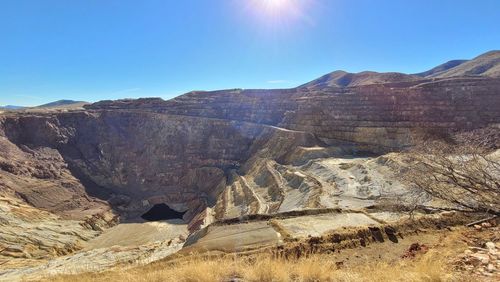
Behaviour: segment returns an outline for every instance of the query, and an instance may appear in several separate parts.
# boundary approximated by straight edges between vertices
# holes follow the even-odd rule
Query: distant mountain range
[[[9,105],[5,105],[7,106],[0,106],[0,110],[15,110],[25,108],[21,106]]]
[[[33,107],[28,107],[12,105],[0,106],[0,110],[13,110],[32,109],[55,108],[56,108],[72,106],[78,106],[89,103],[87,102],[82,101],[66,100],[60,100],[52,102]]]
[[[372,84],[406,82],[415,81],[425,79],[480,76],[500,78],[500,50],[494,50],[483,54],[470,60],[452,60],[426,71],[420,73],[410,74],[395,72],[386,72],[384,73],[371,71],[367,71],[356,73],[351,73],[341,70],[334,71],[314,80],[300,86],[297,88],[320,89],[326,87],[349,87]],[[83,101],[65,100],[60,100],[34,107],[25,107],[13,105],[0,106],[0,110],[42,109],[73,108],[81,107],[88,103]]]
[[[471,60],[452,60],[438,66],[427,71],[415,74],[409,74],[394,72],[378,73],[380,72],[367,71],[356,73],[351,73],[340,70],[332,72],[299,87],[310,88],[335,87],[347,87],[372,84],[421,80],[423,78],[447,78],[452,77],[483,76],[500,78],[500,50],[495,50],[483,54]]]

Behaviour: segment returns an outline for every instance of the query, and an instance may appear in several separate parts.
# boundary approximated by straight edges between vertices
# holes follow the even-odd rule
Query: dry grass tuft
[[[233,256],[220,256],[216,257],[200,256],[192,256],[173,262],[159,263],[127,270],[116,270],[99,274],[85,274],[74,276],[51,277],[49,281],[74,281],[78,282],[97,281],[177,281],[188,282],[229,281],[236,278],[246,281],[343,281],[347,282],[354,281],[380,282],[387,281],[466,281],[465,277],[461,277],[456,273],[451,272],[446,262],[447,258],[443,253],[431,251],[415,259],[402,259],[394,263],[376,262],[354,267],[338,267],[330,255],[312,255],[298,259],[290,260],[275,258],[268,254],[259,254],[247,257]]]

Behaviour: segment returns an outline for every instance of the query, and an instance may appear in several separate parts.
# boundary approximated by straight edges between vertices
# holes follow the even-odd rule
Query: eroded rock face
[[[68,254],[83,248],[85,242],[97,236],[103,228],[109,227],[109,223],[113,221],[114,217],[112,213],[101,213],[99,218],[91,216],[82,221],[65,219],[52,213],[35,208],[22,202],[23,201],[3,194],[0,198],[0,261],[7,266],[13,266],[17,262],[12,259],[28,260],[31,259],[43,259],[55,257]]]
[[[424,80],[412,82],[366,85],[355,87],[325,89],[320,91],[314,91],[308,97],[304,97],[297,110],[288,114],[280,126],[314,133],[319,137],[342,140],[370,145],[374,148],[389,150],[410,144],[410,140],[413,134],[424,133],[445,134],[459,130],[469,130],[482,127],[500,122],[498,111],[500,104],[500,96],[497,91],[500,87],[500,79],[472,78],[457,78],[432,81]]]
[[[420,78],[416,81],[413,75],[410,81],[371,84],[342,87],[319,86],[315,85],[285,90],[234,90],[207,92],[192,92],[169,101],[153,100],[132,100],[116,102],[101,102],[87,106],[88,109],[99,110],[125,110],[138,109],[170,114],[243,121],[276,126],[288,129],[313,133],[328,142],[339,141],[370,145],[376,149],[388,151],[408,145],[412,135],[429,132],[444,134],[460,130],[469,130],[500,122],[497,110],[500,106],[500,97],[497,92],[500,87],[500,78],[472,77],[462,77],[439,79]]]
[[[56,212],[64,210],[49,203],[55,200],[58,204],[66,198],[75,198],[80,194],[105,200],[119,213],[126,218],[137,217],[154,204],[164,202],[188,211],[185,217],[188,221],[207,207],[214,205],[227,180],[226,171],[235,170],[276,136],[288,140],[279,144],[285,146],[299,142],[303,145],[314,144],[315,138],[311,135],[278,129],[270,126],[245,122],[163,114],[133,110],[125,111],[106,111],[102,110],[59,114],[10,116],[3,119],[4,137],[3,142],[7,151],[15,155],[27,154],[18,148],[40,151],[47,167],[42,170],[50,179],[79,179],[79,189],[70,192],[62,185],[44,191],[23,187],[11,188],[33,205]],[[28,170],[35,165],[26,166],[21,162],[9,164],[6,159],[5,169]],[[287,150],[276,148],[268,148],[271,157],[284,154]],[[38,178],[37,170],[33,174],[25,173],[25,178]],[[30,154],[27,158],[35,163],[37,155]]]
[[[5,173],[38,179],[49,179],[59,183],[52,188],[41,191],[22,185],[10,187],[32,205],[56,212],[66,212],[72,208],[62,206],[62,202],[87,208],[86,200],[95,198],[103,200],[125,218],[137,217],[155,204],[166,203],[186,212],[185,219],[189,221],[219,204],[214,217],[219,217],[223,195],[228,196],[227,187],[232,187],[234,200],[229,201],[238,206],[248,206],[243,210],[226,214],[263,213],[278,211],[285,198],[287,187],[297,188],[304,182],[312,196],[301,207],[319,207],[321,181],[287,166],[299,154],[310,153],[314,151],[300,148],[333,146],[355,150],[389,151],[409,144],[412,134],[422,131],[444,134],[448,132],[478,128],[500,122],[498,111],[500,107],[500,79],[486,78],[457,78],[432,81],[428,79],[395,83],[363,85],[350,87],[309,87],[286,90],[233,90],[209,92],[193,92],[169,101],[158,99],[147,99],[101,102],[87,106],[87,110],[61,113],[35,114],[16,114],[2,117],[3,147],[7,157],[0,164]],[[259,198],[259,192],[271,191],[269,197]],[[326,148],[314,152],[328,156]]]
[[[89,196],[88,187],[72,174],[66,162],[57,150],[49,147],[18,144],[18,147],[5,137],[0,136],[0,195],[15,199],[19,199],[34,207],[57,213],[64,218],[82,220],[99,213],[107,212],[110,208],[106,202]]]

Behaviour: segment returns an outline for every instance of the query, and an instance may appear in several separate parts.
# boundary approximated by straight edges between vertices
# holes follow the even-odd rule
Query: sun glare
[[[294,21],[304,21],[310,24],[313,21],[306,15],[306,10],[310,8],[312,0],[248,0],[249,11],[267,25],[271,25],[275,26],[280,25],[290,25]]]
[[[281,8],[289,2],[289,0],[262,0],[262,2],[268,7],[266,8],[273,9],[277,9]]]
[[[261,10],[261,12],[270,13],[284,12],[288,9],[293,8],[292,6],[294,6],[296,1],[294,0],[252,0],[257,8]]]

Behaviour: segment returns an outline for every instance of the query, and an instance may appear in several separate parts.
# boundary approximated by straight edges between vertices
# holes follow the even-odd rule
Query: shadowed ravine
[[[148,221],[157,221],[173,219],[182,219],[184,214],[187,212],[179,212],[172,209],[167,205],[163,203],[161,204],[157,204],[153,206],[150,210],[140,217]]]

